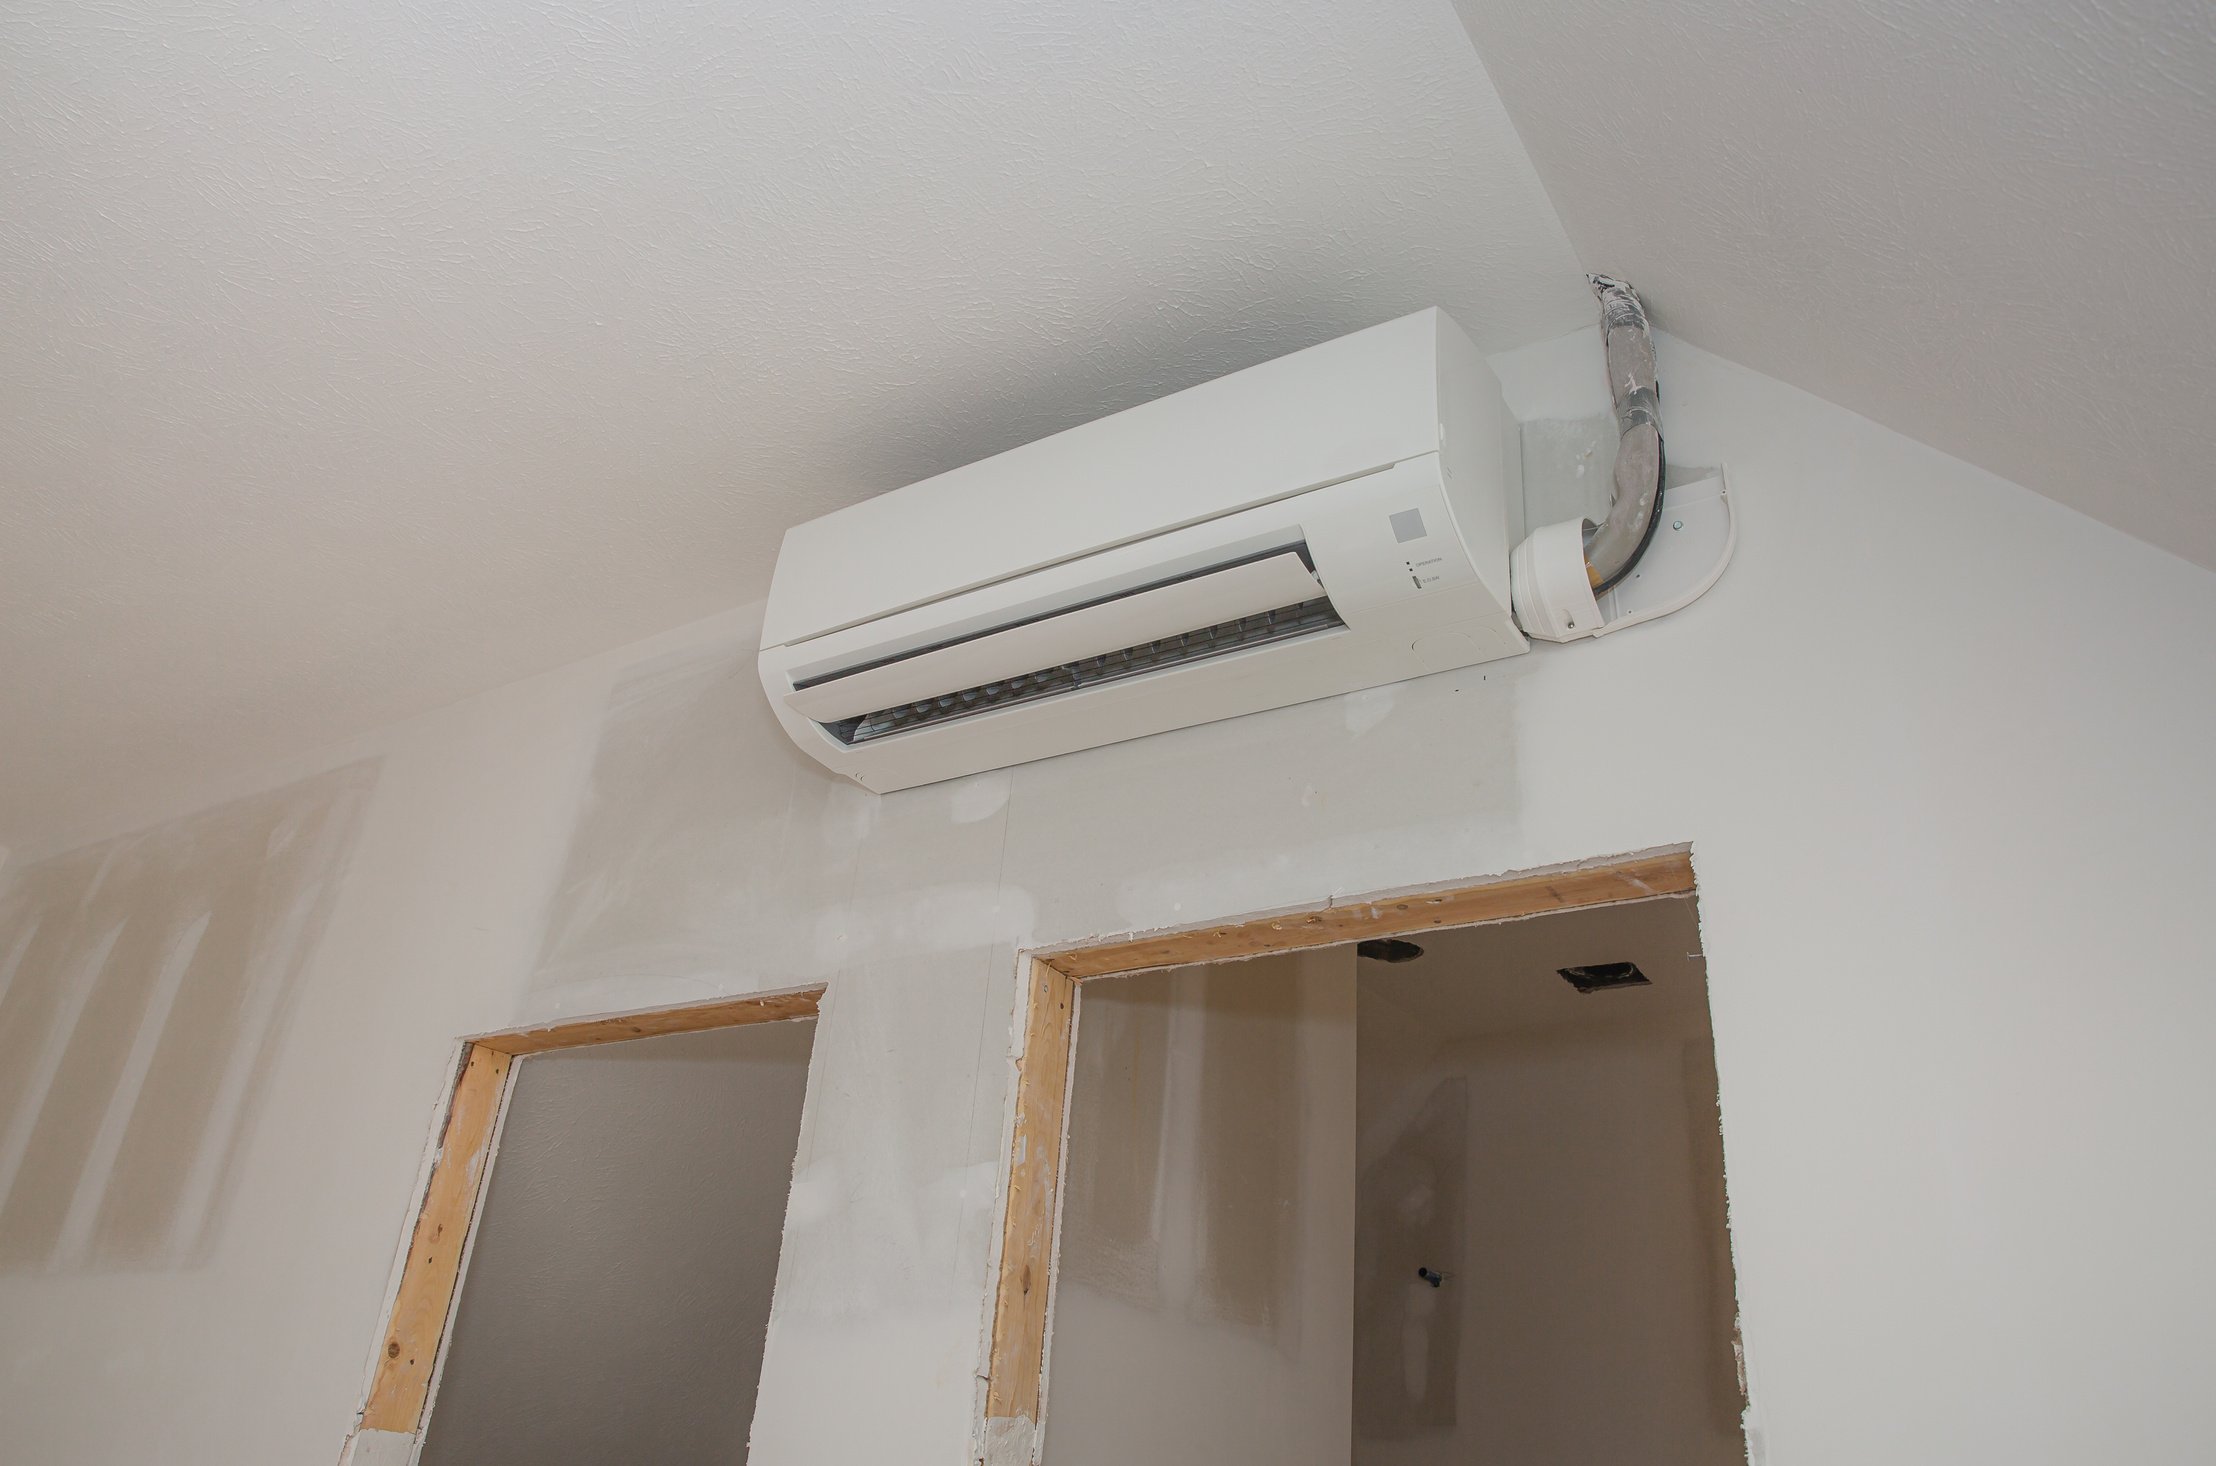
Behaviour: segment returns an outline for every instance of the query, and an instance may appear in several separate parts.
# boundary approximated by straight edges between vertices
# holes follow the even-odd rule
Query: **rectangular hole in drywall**
[[[494,1466],[627,1461],[726,1463],[745,1459],[798,1136],[814,1020],[767,1022],[537,1054],[519,1059],[420,1455],[422,1466]]]
[[[1080,987],[1046,1403],[1045,1466],[1141,1459],[1206,1459],[1214,1466],[1397,1466],[1417,1460],[1641,1461],[1673,1466],[1733,1466],[1744,1459],[1713,1049],[1695,900],[1681,895],[1411,935],[1424,955],[1400,964],[1355,958],[1352,946],[1089,981]],[[1560,967],[1636,961],[1648,984],[1585,994],[1561,980]]]

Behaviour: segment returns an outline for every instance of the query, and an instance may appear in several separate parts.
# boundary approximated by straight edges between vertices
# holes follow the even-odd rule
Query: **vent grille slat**
[[[1125,679],[1343,627],[1345,623],[1327,598],[1317,598],[976,686],[819,725],[848,746],[936,726],[981,713],[1006,709]]]

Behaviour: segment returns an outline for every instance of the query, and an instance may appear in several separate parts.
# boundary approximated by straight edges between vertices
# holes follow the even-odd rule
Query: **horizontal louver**
[[[990,682],[821,724],[848,746],[938,725],[970,715],[1022,705],[1089,687],[1202,661],[1343,626],[1344,622],[1326,598],[1316,598]]]
[[[1152,667],[1172,642],[1240,626],[1256,636],[1267,632],[1272,618],[1326,597],[1303,543],[1261,549],[1158,580],[1087,596],[921,646],[801,670],[784,696],[789,707],[826,729],[861,728],[896,710],[940,707],[946,698],[966,699],[973,710],[988,687],[1004,699],[1017,687],[1045,695],[1097,679],[1106,668],[1127,669],[1135,656]]]

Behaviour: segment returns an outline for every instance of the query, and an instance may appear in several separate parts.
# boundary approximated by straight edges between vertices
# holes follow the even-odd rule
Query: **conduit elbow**
[[[1510,570],[1515,616],[1528,636],[1560,642],[1597,634],[1603,627],[1597,599],[1630,574],[1653,539],[1661,513],[1666,468],[1652,337],[1643,304],[1632,286],[1611,276],[1589,275],[1600,306],[1605,359],[1619,438],[1609,510],[1601,523],[1577,520],[1541,527],[1516,548]]]

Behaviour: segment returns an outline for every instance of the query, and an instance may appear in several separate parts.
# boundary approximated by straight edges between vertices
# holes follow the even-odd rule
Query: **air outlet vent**
[[[1581,994],[1586,994],[1626,987],[1650,985],[1650,981],[1633,962],[1616,962],[1586,966],[1567,967],[1558,970],[1559,975]]]
[[[1173,668],[1343,627],[1345,623],[1326,598],[1316,598],[971,687],[820,724],[848,747],[948,723],[970,715],[999,710]]]

